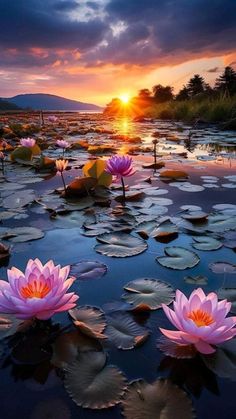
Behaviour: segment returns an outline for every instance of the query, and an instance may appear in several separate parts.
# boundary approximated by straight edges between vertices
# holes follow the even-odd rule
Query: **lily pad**
[[[25,190],[21,191],[18,191],[5,198],[3,201],[3,207],[5,208],[14,209],[18,209],[21,207],[23,207],[29,204],[35,199],[35,195],[33,190]]]
[[[203,251],[208,251],[220,249],[223,245],[220,241],[212,237],[208,236],[196,236],[198,237],[193,237],[193,240],[196,242],[192,244],[192,245],[195,249]]]
[[[232,381],[236,381],[236,339],[234,339],[225,342],[217,347],[216,351],[212,354],[207,356],[202,356],[202,358],[207,367],[220,377],[227,378],[231,379]]]
[[[80,307],[69,310],[69,313],[73,320],[75,326],[79,328],[81,332],[91,337],[98,338],[106,338],[103,334],[106,324],[105,316],[103,311],[95,307],[86,306]]]
[[[209,265],[209,269],[213,272],[219,274],[226,274],[224,273],[231,274],[235,274],[236,272],[236,265],[232,264],[228,262],[215,262],[210,264]]]
[[[148,248],[147,243],[143,240],[129,234],[116,232],[117,233],[105,233],[97,237],[97,240],[102,244],[97,244],[95,247],[96,252],[100,253],[107,256],[114,257],[128,257],[133,256],[139,254],[143,252]]]
[[[124,290],[129,291],[121,297],[127,301],[127,302],[133,304],[135,308],[141,307],[145,308],[149,310],[155,310],[162,307],[162,304],[166,304],[168,305],[173,301],[174,295],[174,290],[171,285],[162,281],[155,279],[141,278],[128,283],[124,286]]]
[[[78,359],[66,367],[65,384],[65,388],[76,404],[83,407],[93,409],[101,409],[113,406],[120,402],[126,387],[126,380],[122,372],[115,367],[114,366],[106,365],[106,355],[102,352],[89,352],[85,353],[81,353]]]
[[[178,270],[184,270],[188,268],[191,268],[195,266],[199,263],[200,259],[197,254],[182,247],[172,246],[174,247],[167,247],[163,250],[167,256],[165,256],[157,257],[156,259],[158,263],[165,267]]]
[[[44,233],[39,229],[34,227],[14,227],[16,228],[8,229],[1,237],[6,240],[10,240],[11,242],[16,243],[25,242],[39,239],[43,237],[44,237]]]
[[[82,260],[84,261],[79,262],[76,264],[71,265],[70,275],[77,277],[75,279],[82,280],[98,279],[100,278],[106,274],[107,270],[108,269],[106,265],[100,262],[96,261]]]
[[[142,380],[135,381],[129,385],[128,389],[125,395],[124,401],[122,403],[123,409],[123,413],[126,419],[159,419],[157,418],[166,419],[191,419],[195,417],[192,407],[191,401],[185,392],[170,381],[170,380],[167,379],[163,380],[156,380],[154,383],[150,384]]]
[[[230,303],[231,301],[231,309],[230,311],[235,314],[236,314],[236,288],[220,288],[217,292],[219,300],[220,299],[227,299]]]
[[[19,325],[23,323],[23,321],[15,318],[13,315],[9,314],[0,314],[0,339],[3,339],[9,336],[15,334],[18,329]]]
[[[168,356],[179,359],[190,359],[196,356],[197,352],[196,348],[192,345],[187,345],[177,344],[164,336],[162,336],[162,337],[158,339],[157,344],[158,349],[163,352],[166,356]]]
[[[108,324],[105,333],[108,338],[116,347],[120,349],[127,350],[131,349],[138,345],[142,344],[149,336],[149,332],[143,327],[134,322],[129,314],[120,312],[115,312],[107,316]]]

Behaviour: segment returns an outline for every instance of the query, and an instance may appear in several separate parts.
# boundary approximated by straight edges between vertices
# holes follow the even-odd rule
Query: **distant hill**
[[[0,99],[0,111],[17,110],[21,109],[17,106],[17,105],[6,100],[4,100]]]
[[[34,110],[64,111],[80,111],[84,110],[89,111],[101,111],[102,108],[93,104],[81,102],[54,95],[46,94],[38,93],[40,94],[23,94],[15,96],[11,98],[1,98],[7,101],[22,108],[28,108]]]

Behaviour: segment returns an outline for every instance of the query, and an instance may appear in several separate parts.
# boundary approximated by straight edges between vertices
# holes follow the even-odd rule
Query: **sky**
[[[81,101],[105,105],[114,97],[127,93],[134,96],[140,88],[151,88],[154,84],[172,85],[176,93],[189,79],[193,74],[200,73],[212,85],[227,64],[236,68],[236,0],[48,0],[0,0],[0,97],[9,97],[23,93],[50,93]]]

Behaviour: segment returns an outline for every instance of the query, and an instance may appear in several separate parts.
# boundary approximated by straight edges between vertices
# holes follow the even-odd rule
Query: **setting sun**
[[[119,98],[120,98],[120,99],[123,103],[124,104],[128,104],[128,103],[130,99],[130,95],[127,93],[123,93],[125,94],[121,94]]]

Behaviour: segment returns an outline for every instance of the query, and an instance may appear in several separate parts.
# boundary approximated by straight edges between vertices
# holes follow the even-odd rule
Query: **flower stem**
[[[123,177],[121,175],[121,180],[123,195],[123,200],[125,203],[126,198],[125,191],[125,186]]]
[[[66,195],[66,186],[63,174],[63,172],[61,172],[61,176],[62,180],[65,193]]]
[[[157,156],[156,151],[157,145],[155,142],[154,147],[154,163],[156,167],[157,161]]]

